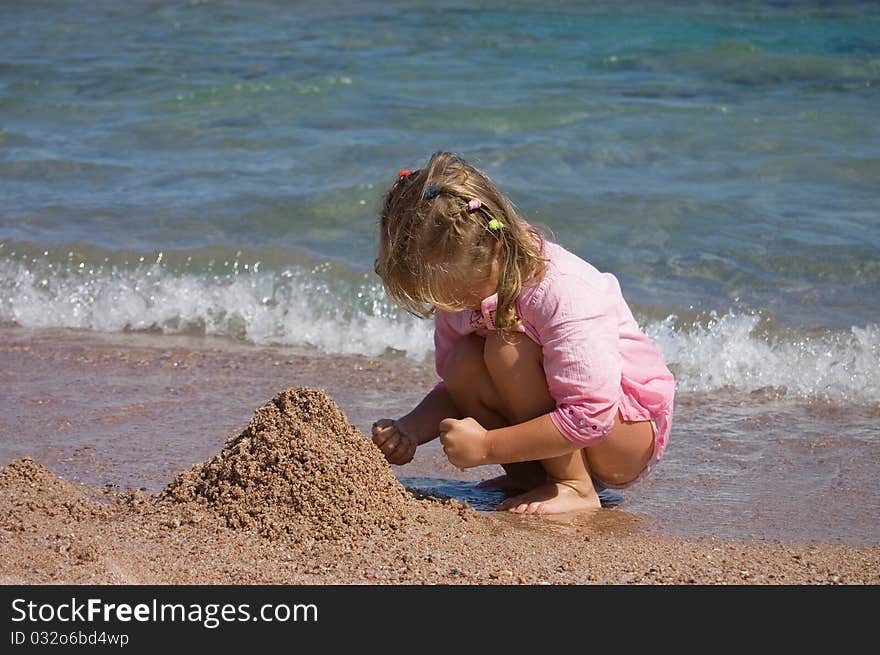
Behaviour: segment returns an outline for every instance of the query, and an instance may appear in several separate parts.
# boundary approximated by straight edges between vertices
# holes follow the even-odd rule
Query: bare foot
[[[506,510],[523,514],[559,514],[600,509],[601,505],[599,498],[595,490],[591,486],[586,490],[585,483],[578,481],[555,481],[537,487],[524,493],[507,499],[498,506],[497,510]]]

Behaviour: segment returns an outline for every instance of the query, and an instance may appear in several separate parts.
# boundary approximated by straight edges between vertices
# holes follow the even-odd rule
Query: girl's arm
[[[563,436],[548,413],[528,421],[496,430],[485,430],[474,418],[454,419],[444,419],[440,424],[441,441],[447,456],[452,464],[461,468],[492,464],[508,464],[526,461],[543,460],[572,452],[582,447]]]
[[[438,385],[428,393],[418,405],[410,412],[395,422],[401,431],[416,441],[419,446],[432,440],[438,436],[440,422],[446,418],[460,418],[461,414],[453,402],[449,393],[443,385]]]
[[[543,362],[549,392],[558,406],[549,416],[556,428],[576,446],[590,446],[614,428],[621,392],[622,360],[620,349],[620,331],[618,314],[619,288],[614,277],[604,277],[598,282],[574,275],[560,274],[549,284],[539,302],[527,308],[542,347]]]
[[[547,459],[570,453],[583,447],[571,441],[562,434],[552,421],[549,413],[528,421],[486,432],[485,443],[486,457],[491,464],[512,463]]]
[[[409,413],[397,420],[381,419],[375,422],[372,427],[372,441],[378,447],[389,463],[399,465],[405,464],[412,460],[418,446],[438,437],[440,421],[450,417],[458,418],[460,414],[444,385],[438,385],[424,397],[422,401]]]
[[[441,380],[412,411],[395,422],[403,433],[415,441],[418,446],[436,438],[439,434],[439,422],[446,418],[461,418],[462,414],[454,404],[444,384]],[[442,378],[444,370],[444,363],[455,342],[462,337],[451,326],[449,313],[437,309],[434,316],[435,367],[438,377]]]
[[[373,441],[379,448],[389,462],[393,464],[404,464],[411,460],[417,447],[438,437],[440,421],[447,418],[458,418],[462,415],[453,402],[442,381],[432,389],[412,411],[395,421],[388,419],[380,419],[373,424],[372,431]],[[455,341],[462,337],[450,326],[448,314],[437,309],[434,319],[435,366],[438,374],[442,379],[445,360]]]

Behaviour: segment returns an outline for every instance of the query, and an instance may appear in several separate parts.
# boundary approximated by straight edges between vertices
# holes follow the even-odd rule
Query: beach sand
[[[397,479],[407,468],[389,467],[362,431],[378,406],[393,414],[408,406],[432,380],[431,367],[402,365],[396,358],[335,358],[231,344],[214,350],[183,339],[154,341],[144,335],[96,335],[3,328],[2,347],[4,398],[0,482],[0,583],[217,584],[438,583],[443,584],[875,584],[880,583],[879,545],[674,536],[624,507],[573,517],[524,517],[507,513],[478,511],[459,502],[406,489]],[[437,450],[428,449],[415,464],[414,475],[437,474]],[[443,472],[466,482],[489,476],[487,472]],[[356,406],[355,419],[339,407]]]

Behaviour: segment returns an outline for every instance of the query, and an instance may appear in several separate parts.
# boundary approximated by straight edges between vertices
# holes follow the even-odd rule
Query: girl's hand
[[[400,430],[395,421],[388,419],[380,419],[372,425],[372,440],[379,448],[389,463],[399,465],[405,464],[412,460],[418,444],[415,439],[410,437]]]
[[[440,432],[440,439],[445,453],[452,464],[457,467],[462,469],[491,463],[487,460],[488,456],[487,441],[487,431],[473,418],[468,417],[460,420],[448,418],[441,421],[439,428]]]

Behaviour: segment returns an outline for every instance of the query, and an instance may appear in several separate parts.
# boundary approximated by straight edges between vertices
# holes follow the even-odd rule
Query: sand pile
[[[58,518],[64,521],[78,521],[88,519],[106,519],[112,512],[111,508],[88,497],[83,488],[58,477],[41,465],[29,458],[22,458],[11,462],[0,470],[0,527],[11,532],[24,531],[28,529],[28,521],[35,514]]]
[[[22,458],[11,462],[0,471],[0,548],[7,548],[15,539],[22,540],[12,551],[27,550],[26,543],[39,543],[33,551],[28,550],[27,565],[5,567],[0,576],[0,582],[5,584],[15,580],[15,576],[23,574],[27,566],[42,567],[46,570],[52,570],[61,562],[73,566],[96,562],[100,557],[99,549],[81,534],[80,527],[104,524],[114,515],[114,508],[106,502],[100,502],[88,496],[89,490],[59,478],[41,465],[28,458]],[[3,552],[0,559],[8,558],[11,553]]]
[[[180,476],[160,495],[85,488],[61,479],[30,459],[15,460],[0,470],[0,584],[352,584],[356,583],[525,584],[733,583],[738,584],[879,584],[880,550],[877,546],[803,545],[766,542],[685,541],[643,533],[624,512],[614,511],[562,522],[506,514],[481,516],[456,504],[412,500],[396,481],[376,448],[347,422],[333,403],[319,391],[290,388],[258,411],[247,429],[211,460]],[[254,537],[257,531],[273,538]]]
[[[336,404],[320,390],[302,387],[286,389],[257,410],[246,429],[228,441],[222,451],[211,459],[178,476],[162,493],[162,501],[182,504],[197,503],[219,514],[230,528],[253,530],[270,539],[291,538],[296,541],[375,535],[400,528],[406,520],[419,513],[419,505],[399,483],[379,451],[364,434],[351,425]]]

